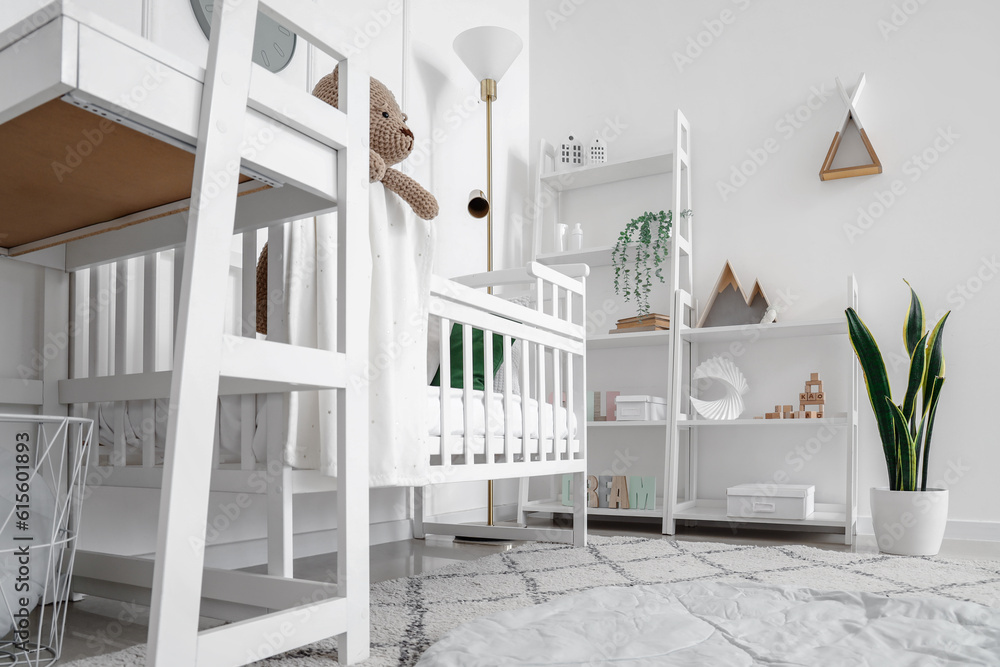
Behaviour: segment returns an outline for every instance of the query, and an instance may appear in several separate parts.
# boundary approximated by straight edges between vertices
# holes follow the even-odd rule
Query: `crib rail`
[[[431,285],[430,325],[437,334],[440,386],[438,394],[440,434],[431,461],[434,482],[490,478],[494,479],[566,472],[581,465],[586,456],[584,411],[585,279],[588,269],[581,265],[576,279],[535,262],[526,267],[470,276],[452,280],[435,277]],[[525,285],[518,303],[493,296],[475,288]],[[455,361],[461,365],[461,385],[450,382]],[[474,358],[474,337],[482,336],[482,356]],[[481,364],[481,390],[473,380],[477,363]],[[453,357],[454,342],[461,339],[461,357]],[[495,359],[494,347],[497,343],[503,359]],[[454,392],[460,392],[460,407],[455,405]],[[482,427],[477,427],[481,410]]]
[[[167,420],[180,278],[184,260],[183,249],[171,249],[81,269],[70,273],[70,378],[59,383],[59,401],[71,405],[72,414],[91,416],[100,427],[99,446],[91,448],[93,479],[103,484],[156,488],[159,483]],[[223,418],[238,417],[238,434],[224,443],[217,427],[213,447],[213,468],[224,488],[264,494],[267,485],[253,482],[252,474],[267,467],[266,443],[254,450],[255,424],[259,408],[267,401],[282,402],[285,396],[257,396],[269,387],[249,377],[220,377],[220,395],[228,400]],[[229,280],[231,296],[225,317],[228,345],[233,356],[252,352],[256,342],[256,265],[258,249],[268,231],[251,230],[234,236]],[[289,347],[288,353],[338,364],[341,360],[327,351]],[[315,476],[304,470],[298,477],[304,488],[317,491]],[[281,246],[282,225],[275,225],[270,233]],[[280,300],[284,285],[274,282],[273,299]],[[275,280],[283,278],[279,270]]]

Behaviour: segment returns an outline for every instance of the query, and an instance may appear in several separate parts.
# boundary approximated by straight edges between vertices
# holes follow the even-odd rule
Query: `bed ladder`
[[[348,380],[362,375],[367,358],[368,291],[357,287],[366,284],[367,258],[359,249],[367,248],[368,205],[367,190],[369,75],[363,62],[332,44],[347,44],[322,6],[303,0],[216,0],[201,108],[190,213],[186,238],[155,562],[147,665],[171,667],[243,665],[269,655],[284,652],[337,634],[340,664],[352,664],[369,656],[369,619],[367,389]],[[222,334],[227,275],[234,222],[241,147],[251,81],[251,56],[258,8],[340,62],[340,110],[334,127],[309,127],[308,109],[294,108],[278,111],[279,117],[337,151],[338,183],[338,351],[305,348]],[[270,382],[274,392],[336,389],[338,414],[337,585],[300,581],[289,577],[232,572],[206,577],[203,567],[218,377],[222,374]],[[228,600],[270,610],[263,615],[199,632],[198,623],[203,586]],[[253,85],[268,85],[269,80],[254,80]],[[349,277],[355,289],[345,289]]]

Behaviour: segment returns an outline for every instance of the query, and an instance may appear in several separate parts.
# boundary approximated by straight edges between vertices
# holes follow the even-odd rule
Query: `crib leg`
[[[283,577],[293,577],[293,531],[292,508],[291,468],[284,463],[284,446],[285,440],[283,428],[286,404],[286,397],[281,394],[268,394],[267,399],[268,423],[267,444],[267,538],[268,574]]]
[[[586,529],[587,531],[586,506],[587,500],[586,477],[586,472],[573,473],[573,544],[577,547],[585,547],[587,540]]]
[[[424,525],[424,495],[425,487],[414,487],[413,491],[414,505],[413,503],[414,512],[414,516],[412,525],[413,529],[413,539],[425,539]]]
[[[521,526],[525,526],[527,522],[527,514],[524,509],[528,501],[528,494],[530,482],[530,478],[521,477],[518,482],[517,524]]]

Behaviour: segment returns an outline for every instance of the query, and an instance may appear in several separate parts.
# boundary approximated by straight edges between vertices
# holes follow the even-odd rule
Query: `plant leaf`
[[[899,490],[906,491],[916,491],[917,459],[915,448],[916,440],[910,433],[906,418],[901,407],[893,403],[890,397],[886,397],[886,402],[891,410],[894,426],[895,443],[898,458],[899,480]]]
[[[925,424],[923,440],[921,487],[921,491],[926,491],[927,483],[929,453],[932,434],[935,419],[939,396],[945,380],[943,376],[934,377],[929,403],[929,407],[924,417]]]
[[[923,413],[927,412],[935,378],[945,376],[945,364],[942,347],[943,343],[942,334],[945,323],[952,311],[948,311],[936,325],[929,335],[927,342],[927,365],[923,383],[922,394],[923,403],[922,408]]]
[[[911,296],[911,300],[908,314],[904,326],[903,334],[904,342],[907,350],[907,354],[912,355],[915,348],[921,338],[926,333],[924,314],[921,302],[909,282],[904,280],[910,288]]]
[[[867,390],[882,442],[889,478],[890,487],[895,491],[897,459],[895,433],[892,412],[886,402],[887,397],[891,400],[891,392],[883,359],[879,349],[869,330],[853,308],[848,308],[846,312],[851,342],[863,370]]]
[[[923,384],[926,367],[926,342],[927,334],[925,333],[919,340],[911,352],[908,384],[903,406],[903,412],[908,422],[912,422],[917,395]]]

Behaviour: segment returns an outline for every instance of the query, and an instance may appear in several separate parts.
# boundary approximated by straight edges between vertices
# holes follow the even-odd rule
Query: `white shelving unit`
[[[671,200],[674,217],[669,249],[669,269],[664,271],[671,297],[679,287],[690,291],[692,286],[691,237],[691,218],[681,218],[679,212],[691,208],[690,156],[690,127],[682,112],[678,110],[675,117],[676,141],[672,151],[641,158],[580,167],[563,171],[555,171],[555,150],[549,143],[542,141],[539,156],[539,173],[535,195],[536,210],[542,211],[542,196],[547,189],[554,197],[558,222],[561,198],[566,192],[583,188],[611,184],[648,176],[670,175]],[[655,363],[647,370],[651,377],[669,378],[672,331],[647,331],[630,333],[596,333],[587,337],[587,354],[614,355],[634,348],[657,348]],[[584,263],[592,267],[611,267],[613,245],[594,246],[575,251],[542,253],[544,235],[553,231],[536,220],[534,251],[536,261],[553,266]],[[639,435],[647,440],[651,438],[661,441],[664,461],[669,460],[669,420],[645,421],[588,422],[586,430],[592,434],[610,434],[620,431],[625,440]],[[657,475],[656,509],[626,509],[588,508],[588,515],[606,517],[626,517],[664,520],[666,476]],[[568,513],[571,509],[562,505],[559,498],[536,501],[521,501],[520,512]],[[592,388],[589,374],[587,388]],[[640,469],[649,471],[648,463]]]
[[[685,372],[674,369],[668,402],[669,425],[666,494],[663,530],[664,534],[675,534],[677,521],[692,521],[747,526],[793,526],[841,529],[846,544],[852,544],[857,523],[858,409],[859,371],[855,364],[845,319],[690,329],[687,323],[696,322],[696,308],[689,294],[680,291],[675,295],[672,322],[675,354],[685,354],[690,361]],[[693,372],[702,358],[699,347],[703,344],[742,343],[744,348],[782,339],[837,337],[845,363],[851,368],[845,411],[820,419],[773,420],[746,418],[724,421],[697,419],[688,399],[693,385]],[[816,503],[814,514],[802,520],[732,517],[727,516],[726,498],[702,498],[698,490],[699,466],[699,434],[706,430],[734,434],[750,429],[767,432],[792,434],[824,426],[829,427],[831,441],[842,447],[843,463],[844,504]],[[857,307],[857,285],[852,275],[848,288],[848,306]],[[686,468],[680,468],[682,446],[686,448]],[[749,457],[761,456],[753,449],[741,455]],[[771,480],[744,480],[754,483]]]

